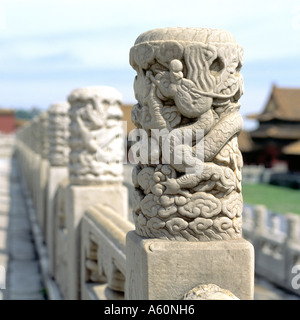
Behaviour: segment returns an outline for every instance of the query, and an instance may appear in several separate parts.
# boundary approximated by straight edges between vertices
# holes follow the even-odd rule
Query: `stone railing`
[[[261,165],[255,166],[257,165],[244,165],[242,169],[243,182],[250,183],[261,183],[263,180],[263,175],[265,170],[268,170]]]
[[[300,296],[300,290],[295,277],[300,269],[300,216],[295,214],[289,213],[284,215],[271,213],[264,205],[258,205],[253,207],[247,206],[244,208],[243,231],[243,237],[253,244],[255,251],[255,270],[256,274],[261,276],[273,283],[279,286],[295,293]]]
[[[134,225],[130,222],[121,217],[109,207],[98,205],[89,208],[84,216],[82,221],[81,238],[81,299],[124,299],[126,272],[126,236],[128,232],[134,229]]]
[[[64,299],[186,299],[192,298],[253,299],[254,287],[254,247],[242,237],[242,212],[241,175],[242,157],[237,145],[237,136],[242,128],[242,119],[238,111],[240,107],[238,100],[243,93],[243,80],[239,71],[242,65],[243,51],[230,33],[221,30],[188,28],[168,28],[149,31],[138,37],[130,52],[130,63],[137,73],[134,86],[137,103],[132,110],[132,120],[144,135],[135,145],[139,151],[134,155],[137,164],[133,170],[133,186],[132,194],[133,224],[128,219],[128,191],[123,185],[124,138],[121,123],[121,95],[112,87],[92,87],[77,89],[70,93],[66,102],[55,104],[17,133],[17,155],[24,180],[30,193],[48,255],[49,276],[54,279]],[[164,142],[171,143],[169,163],[162,153]],[[145,148],[145,141],[155,149]],[[184,161],[178,164],[178,156],[182,156]],[[189,138],[190,144],[182,138]]]
[[[272,168],[266,168],[262,165],[244,165],[242,169],[243,183],[262,183],[282,186],[291,188],[296,189],[300,189],[300,174],[292,172],[288,172],[286,166],[282,165],[278,165]]]
[[[115,89],[108,87],[90,87],[74,90],[68,97],[68,101],[51,105],[49,109],[17,132],[16,145],[16,153],[23,176],[23,182],[32,200],[32,208],[35,212],[37,224],[47,252],[47,277],[54,279],[59,289],[61,296],[66,299],[80,299],[80,245],[87,245],[85,241],[81,241],[81,232],[82,224],[87,229],[87,222],[92,217],[87,209],[91,206],[102,206],[99,215],[99,220],[105,213],[110,212],[113,216],[116,211],[124,226],[131,223],[127,221],[128,211],[128,200],[127,189],[122,185],[123,175],[123,155],[124,139],[121,123],[122,113],[120,107],[120,95]],[[88,233],[94,234],[96,238],[101,231],[106,230],[104,225],[98,232],[92,232],[92,227],[88,228]],[[115,218],[110,224],[119,224]],[[86,291],[82,291],[83,297],[88,297]],[[123,263],[121,269],[123,273],[125,267]],[[119,260],[114,257],[113,262]],[[120,248],[118,243],[115,248]],[[45,266],[45,258],[42,265]]]

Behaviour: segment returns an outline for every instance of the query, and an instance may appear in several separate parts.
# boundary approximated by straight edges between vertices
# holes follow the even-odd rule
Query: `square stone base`
[[[44,239],[46,238],[46,213],[47,203],[46,203],[48,176],[49,164],[48,160],[44,159],[41,158],[39,165],[37,168],[36,174],[38,179],[37,184],[35,201],[38,221],[41,228]]]
[[[52,277],[54,274],[54,236],[55,238],[54,221],[55,217],[57,214],[57,210],[55,200],[56,202],[56,193],[58,189],[60,182],[68,177],[68,167],[59,167],[49,166],[48,173],[48,177],[47,196],[46,201],[47,207],[45,224],[46,236],[45,238],[47,246],[49,261],[49,271]]]
[[[79,299],[80,295],[79,287],[80,283],[79,279],[80,271],[80,230],[82,217],[87,209],[91,206],[101,204],[111,208],[125,218],[128,214],[127,192],[127,188],[120,184],[101,184],[103,185],[89,186],[85,186],[69,185],[66,190],[66,213],[67,241],[67,253],[68,251],[67,263],[68,285],[67,283],[68,290],[68,294],[66,298],[69,300],[74,300]]]
[[[184,294],[195,287],[201,284],[215,284],[222,288],[230,291],[241,300],[249,300],[253,299],[254,291],[254,250],[252,245],[244,239],[236,240],[201,242],[194,242],[174,241],[155,239],[146,239],[138,236],[134,230],[127,234],[126,251],[126,281],[125,298],[131,300],[178,300],[183,299]]]

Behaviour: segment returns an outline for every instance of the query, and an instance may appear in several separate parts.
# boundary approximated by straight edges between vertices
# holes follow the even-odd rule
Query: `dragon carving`
[[[123,114],[120,107],[121,103],[121,94],[115,89],[111,87],[101,86],[74,89],[67,98],[70,104],[69,114],[70,120],[69,130],[70,134],[69,141],[70,151],[68,164],[70,180],[72,184],[85,185],[97,185],[106,182],[118,182],[122,181],[123,167],[122,162],[124,154],[123,130],[121,121]]]
[[[132,110],[132,119],[137,127],[146,130],[149,139],[155,139],[160,147],[171,136],[166,134],[159,140],[152,132],[153,128],[170,132],[172,137],[180,137],[170,142],[170,162],[166,163],[161,151],[157,153],[156,163],[139,163],[132,174],[135,187],[134,219],[137,233],[146,237],[164,238],[172,240],[204,241],[234,239],[241,237],[241,215],[242,211],[241,178],[242,157],[238,147],[237,137],[242,128],[242,118],[239,112],[240,105],[238,101],[243,93],[243,80],[240,71],[242,65],[243,51],[231,34],[223,30],[190,28],[166,28],[151,30],[139,36],[130,52],[130,63],[137,73],[134,84],[135,95],[138,102]],[[187,144],[179,138],[187,131],[190,135],[192,144]],[[179,152],[183,161],[179,163],[175,161]],[[202,138],[196,136],[200,129]],[[202,154],[197,153],[201,144]]]

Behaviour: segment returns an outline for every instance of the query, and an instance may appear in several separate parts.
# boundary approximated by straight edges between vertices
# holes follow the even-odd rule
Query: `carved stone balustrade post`
[[[67,167],[69,160],[69,147],[68,143],[69,133],[69,117],[68,112],[70,106],[68,102],[61,102],[50,105],[48,112],[49,116],[48,123],[48,131],[49,151],[48,156],[51,167]]]
[[[288,213],[285,215],[287,226],[287,242],[294,243],[299,243],[300,231],[300,220],[298,215],[293,213]]]
[[[28,128],[29,124],[27,124],[18,129],[16,134],[17,136],[17,141],[16,139],[17,145],[17,155],[22,172],[24,178],[27,178],[27,172],[26,174],[27,165],[27,161],[26,156],[28,156],[28,151],[27,151],[29,148],[25,141],[26,141],[27,133]]]
[[[286,239],[284,252],[285,256],[286,282],[285,282],[288,286],[289,289],[299,295],[299,286],[297,285],[299,281],[296,274],[299,274],[300,262],[300,219],[298,214],[288,213],[284,215],[286,220],[287,228],[286,235],[287,235]]]
[[[27,179],[28,177],[27,172],[28,162],[29,152],[29,148],[27,140],[27,132],[30,124],[26,124],[18,129],[16,133],[16,149],[18,161],[20,167],[22,172],[22,183],[24,183],[23,178]]]
[[[251,242],[251,244],[253,240],[254,226],[254,219],[253,208],[245,206],[243,212],[243,238]]]
[[[281,220],[279,215],[275,214],[271,217],[271,230],[272,234],[277,235],[278,237],[282,236],[281,225]]]
[[[270,233],[270,228],[268,228],[268,211],[265,205],[255,205],[253,210],[254,216],[254,229],[252,235],[252,243],[254,247],[255,251],[255,258],[257,262],[258,260],[259,255],[262,251],[262,249],[264,245],[264,242],[263,237],[268,234]]]
[[[69,143],[70,151],[68,168],[70,184],[66,191],[66,221],[68,236],[68,286],[68,299],[78,299],[80,295],[79,288],[79,253],[80,221],[86,209],[91,205],[100,204],[108,206],[115,210],[122,216],[127,217],[127,189],[122,185],[123,175],[124,137],[121,120],[123,115],[120,107],[121,103],[121,94],[114,88],[103,86],[82,88],[73,90],[68,97],[70,123],[69,129],[70,133]]]
[[[243,202],[241,190],[241,178],[242,156],[238,147],[237,137],[242,129],[242,118],[239,112],[240,106],[239,99],[243,93],[243,79],[240,73],[243,61],[243,50],[230,33],[222,30],[198,28],[166,28],[151,30],[140,35],[130,51],[130,63],[137,73],[134,82],[134,89],[137,102],[132,111],[132,121],[145,133],[139,142],[142,147],[137,155],[138,162],[133,173],[133,181],[135,188],[135,203],[133,215],[136,230],[127,235],[127,291],[126,295],[128,299],[181,299],[184,294],[198,285],[214,283],[223,289],[229,290],[240,299],[253,299],[254,262],[252,245],[242,238],[242,218]],[[147,141],[149,153],[144,152]]]
[[[34,118],[30,127],[31,134],[30,141],[31,148],[32,152],[32,161],[30,161],[30,183],[32,191],[32,196],[33,204],[36,210],[37,210],[38,195],[39,181],[39,171],[41,160],[41,143],[40,120],[40,115],[39,115]],[[40,224],[41,222],[38,216],[38,220]]]
[[[255,233],[259,234],[258,235],[267,233],[268,231],[267,225],[268,213],[267,208],[263,205],[256,205],[254,208],[254,215],[255,229]]]
[[[57,190],[61,181],[68,177],[69,146],[68,144],[69,132],[69,117],[68,112],[70,106],[68,102],[61,102],[50,105],[48,112],[48,139],[49,147],[48,158],[49,162],[48,175],[47,200],[47,213],[46,239],[49,261],[49,271],[52,276],[54,276],[55,261],[55,231],[54,226],[55,222],[55,218],[57,218],[58,211],[55,207],[55,198]]]
[[[31,194],[32,196],[32,187],[31,182],[32,178],[30,170],[30,166],[32,161],[33,153],[32,149],[31,148],[31,131],[32,121],[26,125],[26,126],[21,137],[22,144],[22,164],[24,168],[24,174],[25,180],[27,183],[28,190]]]
[[[36,155],[33,148],[33,132],[34,120],[32,120],[29,124],[26,130],[26,132],[24,140],[24,147],[25,145],[27,150],[26,173],[26,180],[32,197],[33,195],[33,181],[32,166],[36,157]]]
[[[104,182],[119,182],[123,180],[123,167],[122,163],[124,155],[124,136],[121,121],[123,115],[120,108],[121,102],[121,95],[116,89],[109,87],[101,86],[99,87],[91,87],[74,90],[68,97],[71,106],[69,114],[71,122],[70,127],[70,159],[69,164],[70,182],[75,185],[100,185]]]
[[[47,199],[46,195],[47,189],[48,171],[49,167],[48,154],[49,150],[48,133],[48,112],[46,111],[40,114],[39,117],[37,136],[38,143],[37,146],[37,150],[40,157],[39,165],[36,168],[36,175],[38,180],[37,184],[36,199],[37,218],[41,228],[45,240],[46,237],[46,221]]]
[[[49,123],[49,115],[48,111],[47,111],[40,113],[40,149],[40,154],[42,158],[43,159],[47,159],[48,161],[49,147],[48,129]]]

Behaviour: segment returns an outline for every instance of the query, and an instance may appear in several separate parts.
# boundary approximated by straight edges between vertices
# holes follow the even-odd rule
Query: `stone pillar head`
[[[267,225],[268,213],[267,208],[263,205],[256,205],[254,208],[255,226],[255,230],[261,232],[265,231],[267,229]]]
[[[240,71],[243,61],[243,49],[229,32],[223,30],[194,28],[166,28],[152,30],[144,33],[139,36],[130,51],[130,63],[137,73],[134,83],[135,95],[138,103],[133,112],[133,119],[137,126],[151,129],[165,127],[174,127],[179,124],[182,117],[195,118],[212,108],[220,115],[233,103],[238,101],[243,92],[243,80]],[[160,116],[147,109],[153,108],[149,98],[152,89],[165,107],[175,105],[176,109],[172,108],[173,117],[166,114],[164,109]],[[184,90],[188,90],[190,94],[184,94]]]
[[[69,162],[69,175],[71,184],[86,185],[92,185],[107,182],[117,182],[122,181],[124,149],[123,132],[121,120],[123,115],[120,108],[122,96],[115,88],[103,86],[74,89],[67,98],[70,105],[69,113],[70,121],[69,129],[70,131],[69,145],[70,149]]]
[[[43,159],[47,159],[48,157],[49,150],[48,131],[48,112],[46,111],[44,112],[42,112],[39,116],[40,120],[39,124],[40,142],[40,154]]]
[[[49,161],[51,166],[67,166],[68,162],[69,154],[68,135],[69,137],[69,120],[68,111],[70,106],[68,102],[59,102],[51,105],[48,112],[49,114],[49,124],[48,128],[49,148]]]
[[[41,144],[40,133],[39,126],[40,118],[39,116],[35,116],[31,122],[30,129],[30,147],[36,154],[40,154]]]
[[[147,156],[140,160],[133,173],[133,180],[135,187],[134,219],[137,233],[141,236],[174,240],[202,241],[236,239],[241,237],[241,218],[243,203],[241,192],[241,177],[242,157],[238,147],[237,137],[242,128],[242,118],[238,111],[240,107],[238,100],[243,93],[243,81],[240,71],[243,59],[243,50],[230,33],[222,30],[195,28],[166,28],[151,30],[140,35],[130,51],[130,63],[137,73],[134,82],[134,91],[137,102],[132,111],[132,120],[138,128],[144,129],[149,142],[158,147],[155,151],[151,150]],[[164,153],[166,144],[169,146],[169,154]],[[156,134],[159,129],[161,134]]]
[[[293,213],[289,213],[285,214],[285,217],[287,225],[287,241],[292,242],[298,243],[299,242],[300,224],[300,220],[298,215]]]
[[[248,223],[246,224],[251,225],[253,224],[253,220],[252,209],[249,207],[244,207],[243,210],[243,217],[244,215],[243,219],[244,223]]]
[[[277,214],[273,214],[275,215],[272,215],[271,220],[271,227],[272,233],[276,235],[281,234],[281,223],[280,218]]]

